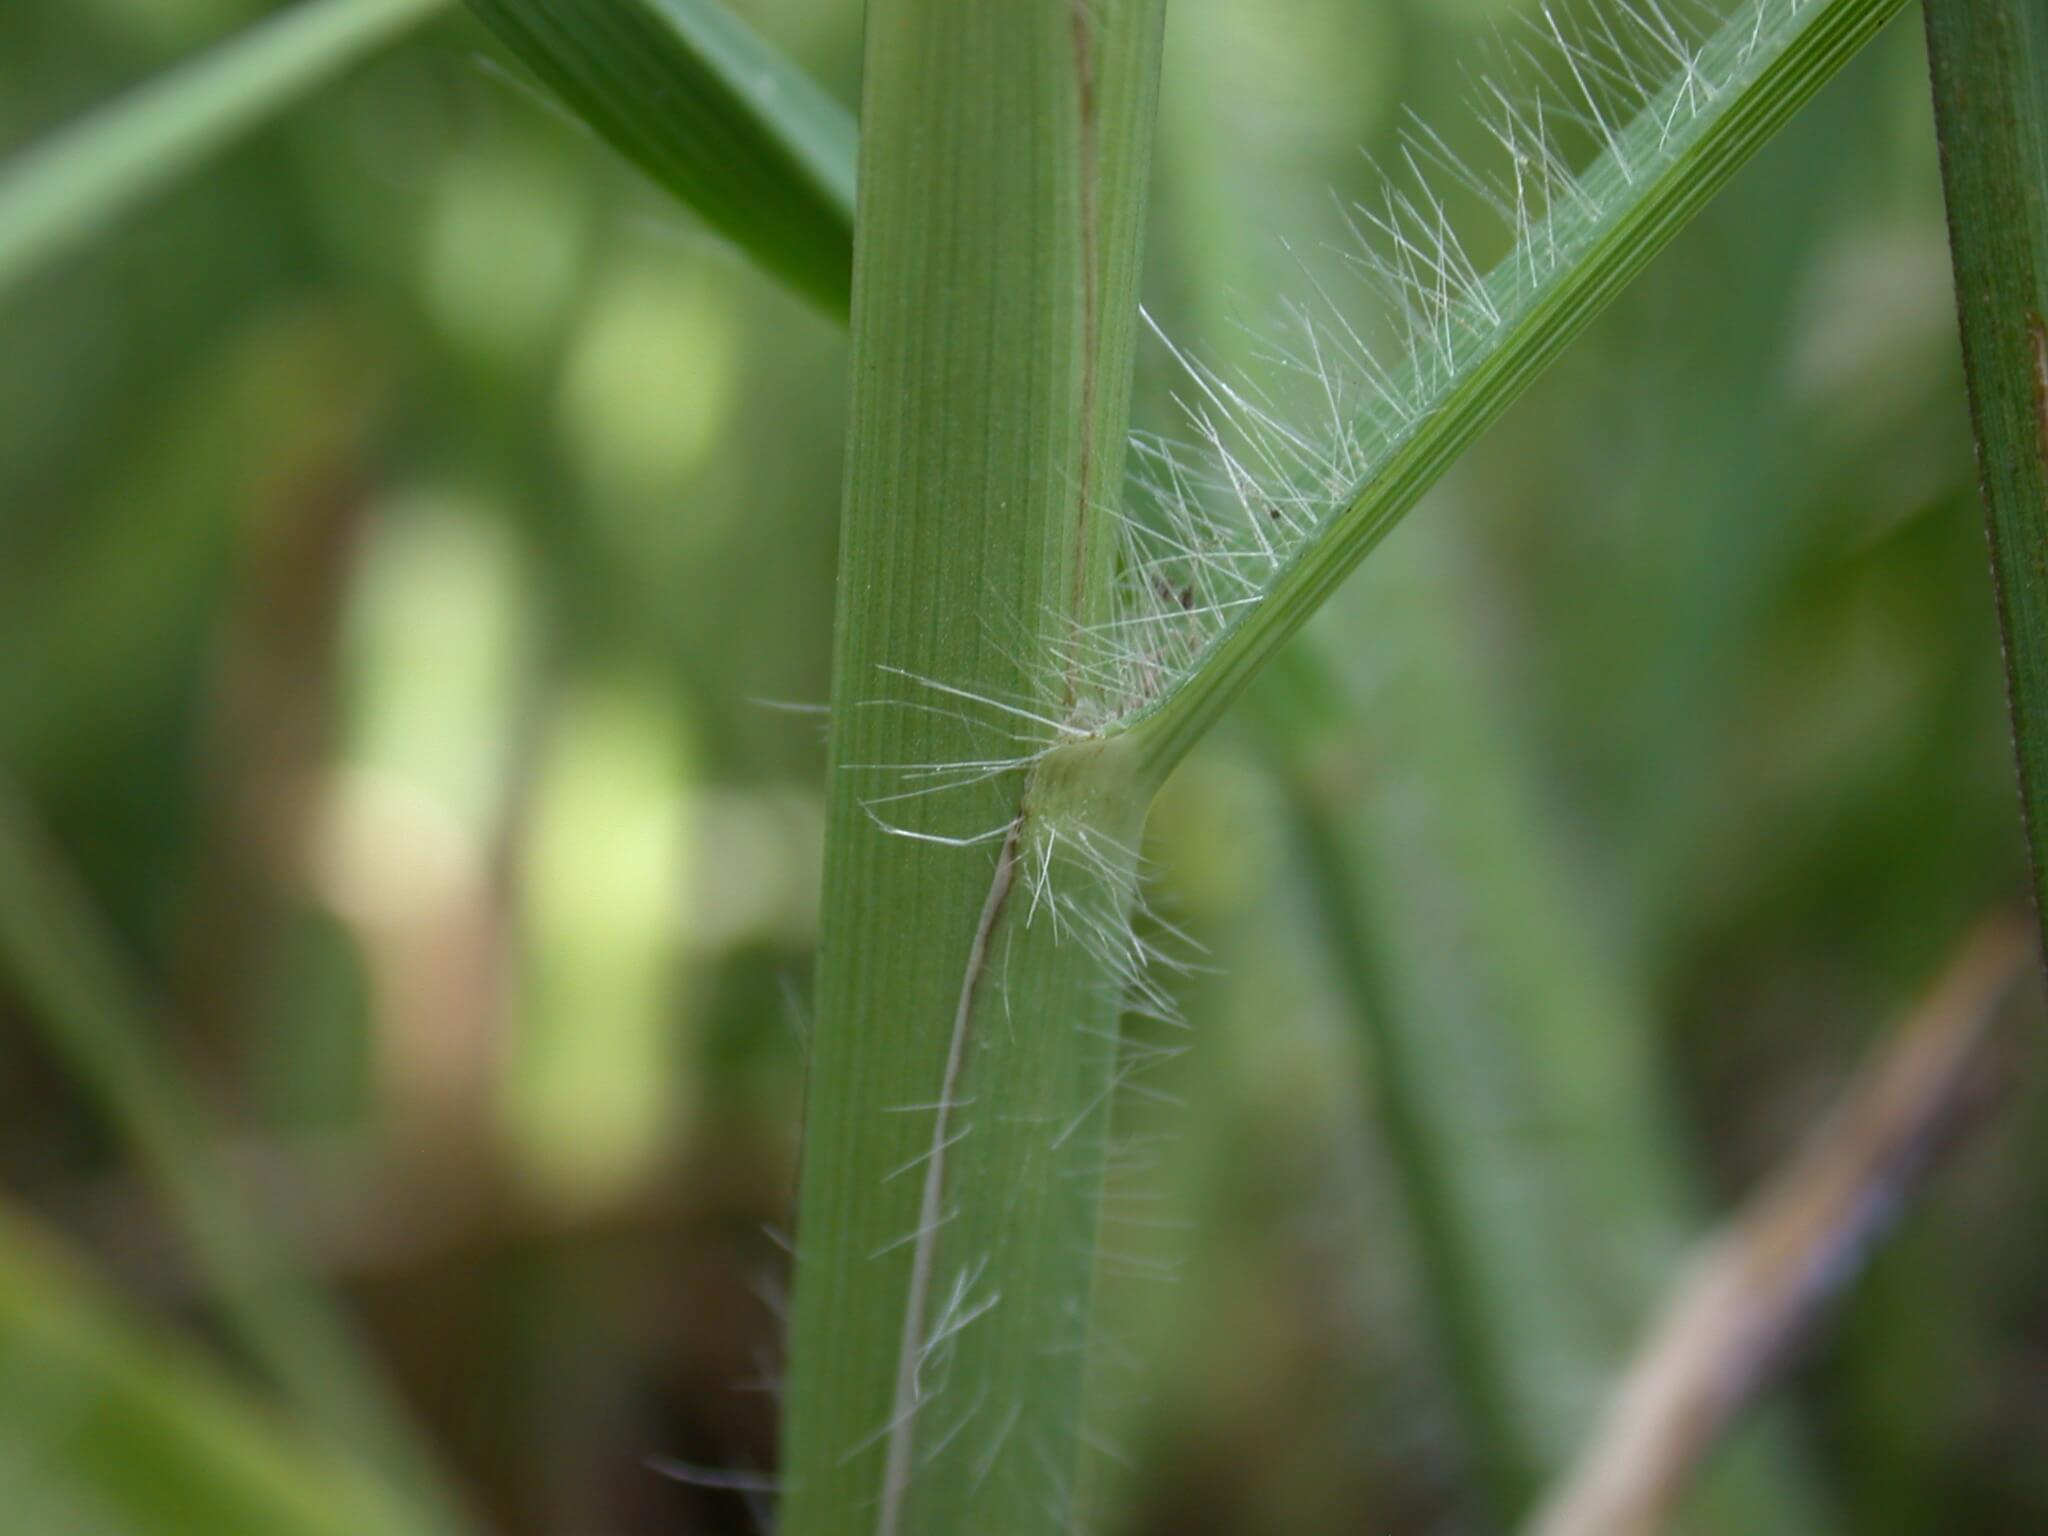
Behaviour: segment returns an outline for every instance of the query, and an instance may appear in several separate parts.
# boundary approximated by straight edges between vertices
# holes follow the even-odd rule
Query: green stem
[[[343,70],[440,12],[447,0],[305,0],[49,136],[0,168],[0,296],[148,196],[161,190]]]
[[[803,1157],[781,1521],[790,1535],[1064,1531],[1074,1498],[1097,1213],[1142,793],[1119,750],[1084,744],[1026,771],[1071,703],[1072,683],[1044,658],[1107,610],[1115,544],[1099,505],[1119,485],[1136,308],[1135,279],[1161,25],[1161,0],[970,6],[951,0],[875,0],[870,4],[852,314],[854,377],[842,552],[818,1004]]]
[[[2038,916],[2048,946],[2048,14],[2036,0],[1925,0],[1928,43],[1966,374],[1989,536],[1996,603],[2004,646],[2022,806]]]

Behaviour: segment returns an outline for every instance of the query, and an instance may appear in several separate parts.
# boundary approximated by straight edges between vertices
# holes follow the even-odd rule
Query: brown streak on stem
[[[2020,970],[2027,945],[2025,926],[2003,916],[1978,930],[1923,1004],[1896,1030],[1879,1060],[1860,1073],[1841,1104],[1793,1163],[1728,1226],[1697,1249],[1652,1331],[1614,1390],[1583,1451],[1525,1529],[1528,1536],[1646,1536],[1659,1529],[1684,1482],[1717,1436],[1768,1383],[1795,1341],[1819,1320],[1985,1092],[1997,1005]]]
[[[1014,885],[1019,843],[1025,820],[1021,813],[1011,826],[1001,848],[992,882],[974,933],[954,1017],[936,1107],[917,1224],[910,1283],[899,1350],[897,1378],[887,1434],[887,1453],[875,1536],[895,1536],[900,1531],[915,1442],[914,1423],[920,1404],[918,1370],[944,1200],[946,1150],[950,1144],[952,1108],[964,1070],[966,1044],[976,996],[986,972],[990,941]]]
[[[1083,336],[1080,414],[1081,439],[1078,462],[1072,585],[1069,602],[1069,622],[1086,623],[1085,603],[1092,560],[1090,549],[1090,504],[1093,493],[1095,414],[1100,359],[1098,353],[1100,322],[1096,131],[1097,118],[1088,0],[1074,0],[1069,13],[1076,83],[1080,153],[1079,201],[1083,295]],[[1073,704],[1074,684],[1069,678],[1067,704]]]

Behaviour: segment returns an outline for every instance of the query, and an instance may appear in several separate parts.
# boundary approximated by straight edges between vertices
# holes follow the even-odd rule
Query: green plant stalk
[[[1162,778],[1216,721],[1264,665],[1463,452],[1753,155],[1900,7],[1904,0],[1820,0],[1799,11],[1787,0],[1764,0],[1772,36],[1750,56],[1739,82],[1671,130],[1672,106],[1688,83],[1678,78],[1622,131],[1620,144],[1632,173],[1611,152],[1593,163],[1579,180],[1604,216],[1591,219],[1572,201],[1558,205],[1550,231],[1563,258],[1531,295],[1518,300],[1517,256],[1510,256],[1487,280],[1507,323],[1456,344],[1452,369],[1460,382],[1399,439],[1375,471],[1285,564],[1255,604],[1244,607],[1191,672],[1120,727],[1137,739],[1143,773]],[[1706,75],[1725,74],[1752,37],[1753,21],[1739,18],[1708,44]]]
[[[408,1532],[449,1533],[469,1528],[456,1499],[346,1323],[236,1194],[234,1176],[215,1152],[198,1094],[159,1045],[166,1032],[137,994],[105,934],[10,789],[0,784],[0,970],[18,990],[50,1047],[98,1099],[170,1206],[193,1263],[249,1357],[266,1370],[311,1426],[386,1478],[405,1501]]]
[[[447,0],[304,0],[58,131],[0,166],[0,298],[39,269],[311,91],[441,11]]]
[[[1030,660],[1106,609],[1115,541],[1098,503],[1120,483],[1134,327],[1137,260],[1161,27],[1160,0],[1100,0],[1084,5],[961,6],[953,0],[874,0],[869,9],[852,319],[854,366],[837,628],[822,941],[802,1167],[780,1524],[789,1535],[1063,1531],[1074,1499],[1096,1218],[1122,986],[1100,947],[1075,941],[1074,923],[1122,921],[1144,796],[1115,749],[915,796],[919,766],[1012,756],[1067,706],[1070,682]],[[916,678],[1002,703],[979,706]]]
[[[1964,360],[1990,544],[1992,574],[2007,671],[2023,816],[2044,946],[2048,946],[2048,15],[2035,0],[1924,0],[1935,116],[1946,199]]]
[[[394,1527],[395,1511],[347,1467],[301,1442],[199,1359],[142,1326],[23,1214],[0,1208],[0,1429],[10,1529],[28,1532],[93,1530],[115,1536],[166,1536],[203,1530],[209,1536],[347,1536]]]
[[[835,316],[846,316],[850,289],[856,128],[850,115],[803,72],[724,8],[705,0],[469,0],[469,5],[555,92],[622,153],[791,287]]]

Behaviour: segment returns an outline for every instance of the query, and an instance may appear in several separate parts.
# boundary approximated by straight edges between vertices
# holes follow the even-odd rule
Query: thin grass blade
[[[2037,913],[2048,945],[2048,12],[2035,0],[1926,0],[1925,15],[1964,358],[1985,508]]]
[[[33,145],[0,167],[0,300],[38,270],[310,92],[440,12],[448,0],[304,0]]]

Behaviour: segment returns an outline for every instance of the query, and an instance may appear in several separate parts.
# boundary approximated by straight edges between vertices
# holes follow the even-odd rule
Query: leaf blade
[[[1926,0],[1925,16],[1964,361],[1988,532],[1995,597],[2005,658],[2022,809],[2038,918],[2048,947],[2048,14],[2026,0]]]
[[[469,0],[470,9],[612,146],[790,286],[838,318],[847,315],[851,283],[856,131],[851,116],[794,64],[727,10],[706,0]]]
[[[1537,230],[1550,241],[1549,271],[1525,285],[1520,267],[1531,251],[1522,244],[1471,290],[1502,317],[1475,337],[1447,336],[1442,357],[1412,354],[1405,365],[1425,400],[1408,421],[1391,424],[1383,413],[1366,425],[1387,450],[1300,542],[1291,548],[1254,600],[1244,602],[1187,669],[1109,728],[1135,737],[1147,774],[1162,779],[1362,560],[1464,452],[1784,123],[1902,8],[1903,0],[1760,0],[1722,26],[1705,51],[1669,81],[1576,182],[1568,182]],[[1732,84],[1710,92],[1680,132],[1671,122],[1716,59]],[[1456,382],[1440,389],[1428,381],[1443,367]]]
[[[304,0],[50,135],[0,167],[0,299],[52,261],[322,84],[439,12],[448,0]]]

